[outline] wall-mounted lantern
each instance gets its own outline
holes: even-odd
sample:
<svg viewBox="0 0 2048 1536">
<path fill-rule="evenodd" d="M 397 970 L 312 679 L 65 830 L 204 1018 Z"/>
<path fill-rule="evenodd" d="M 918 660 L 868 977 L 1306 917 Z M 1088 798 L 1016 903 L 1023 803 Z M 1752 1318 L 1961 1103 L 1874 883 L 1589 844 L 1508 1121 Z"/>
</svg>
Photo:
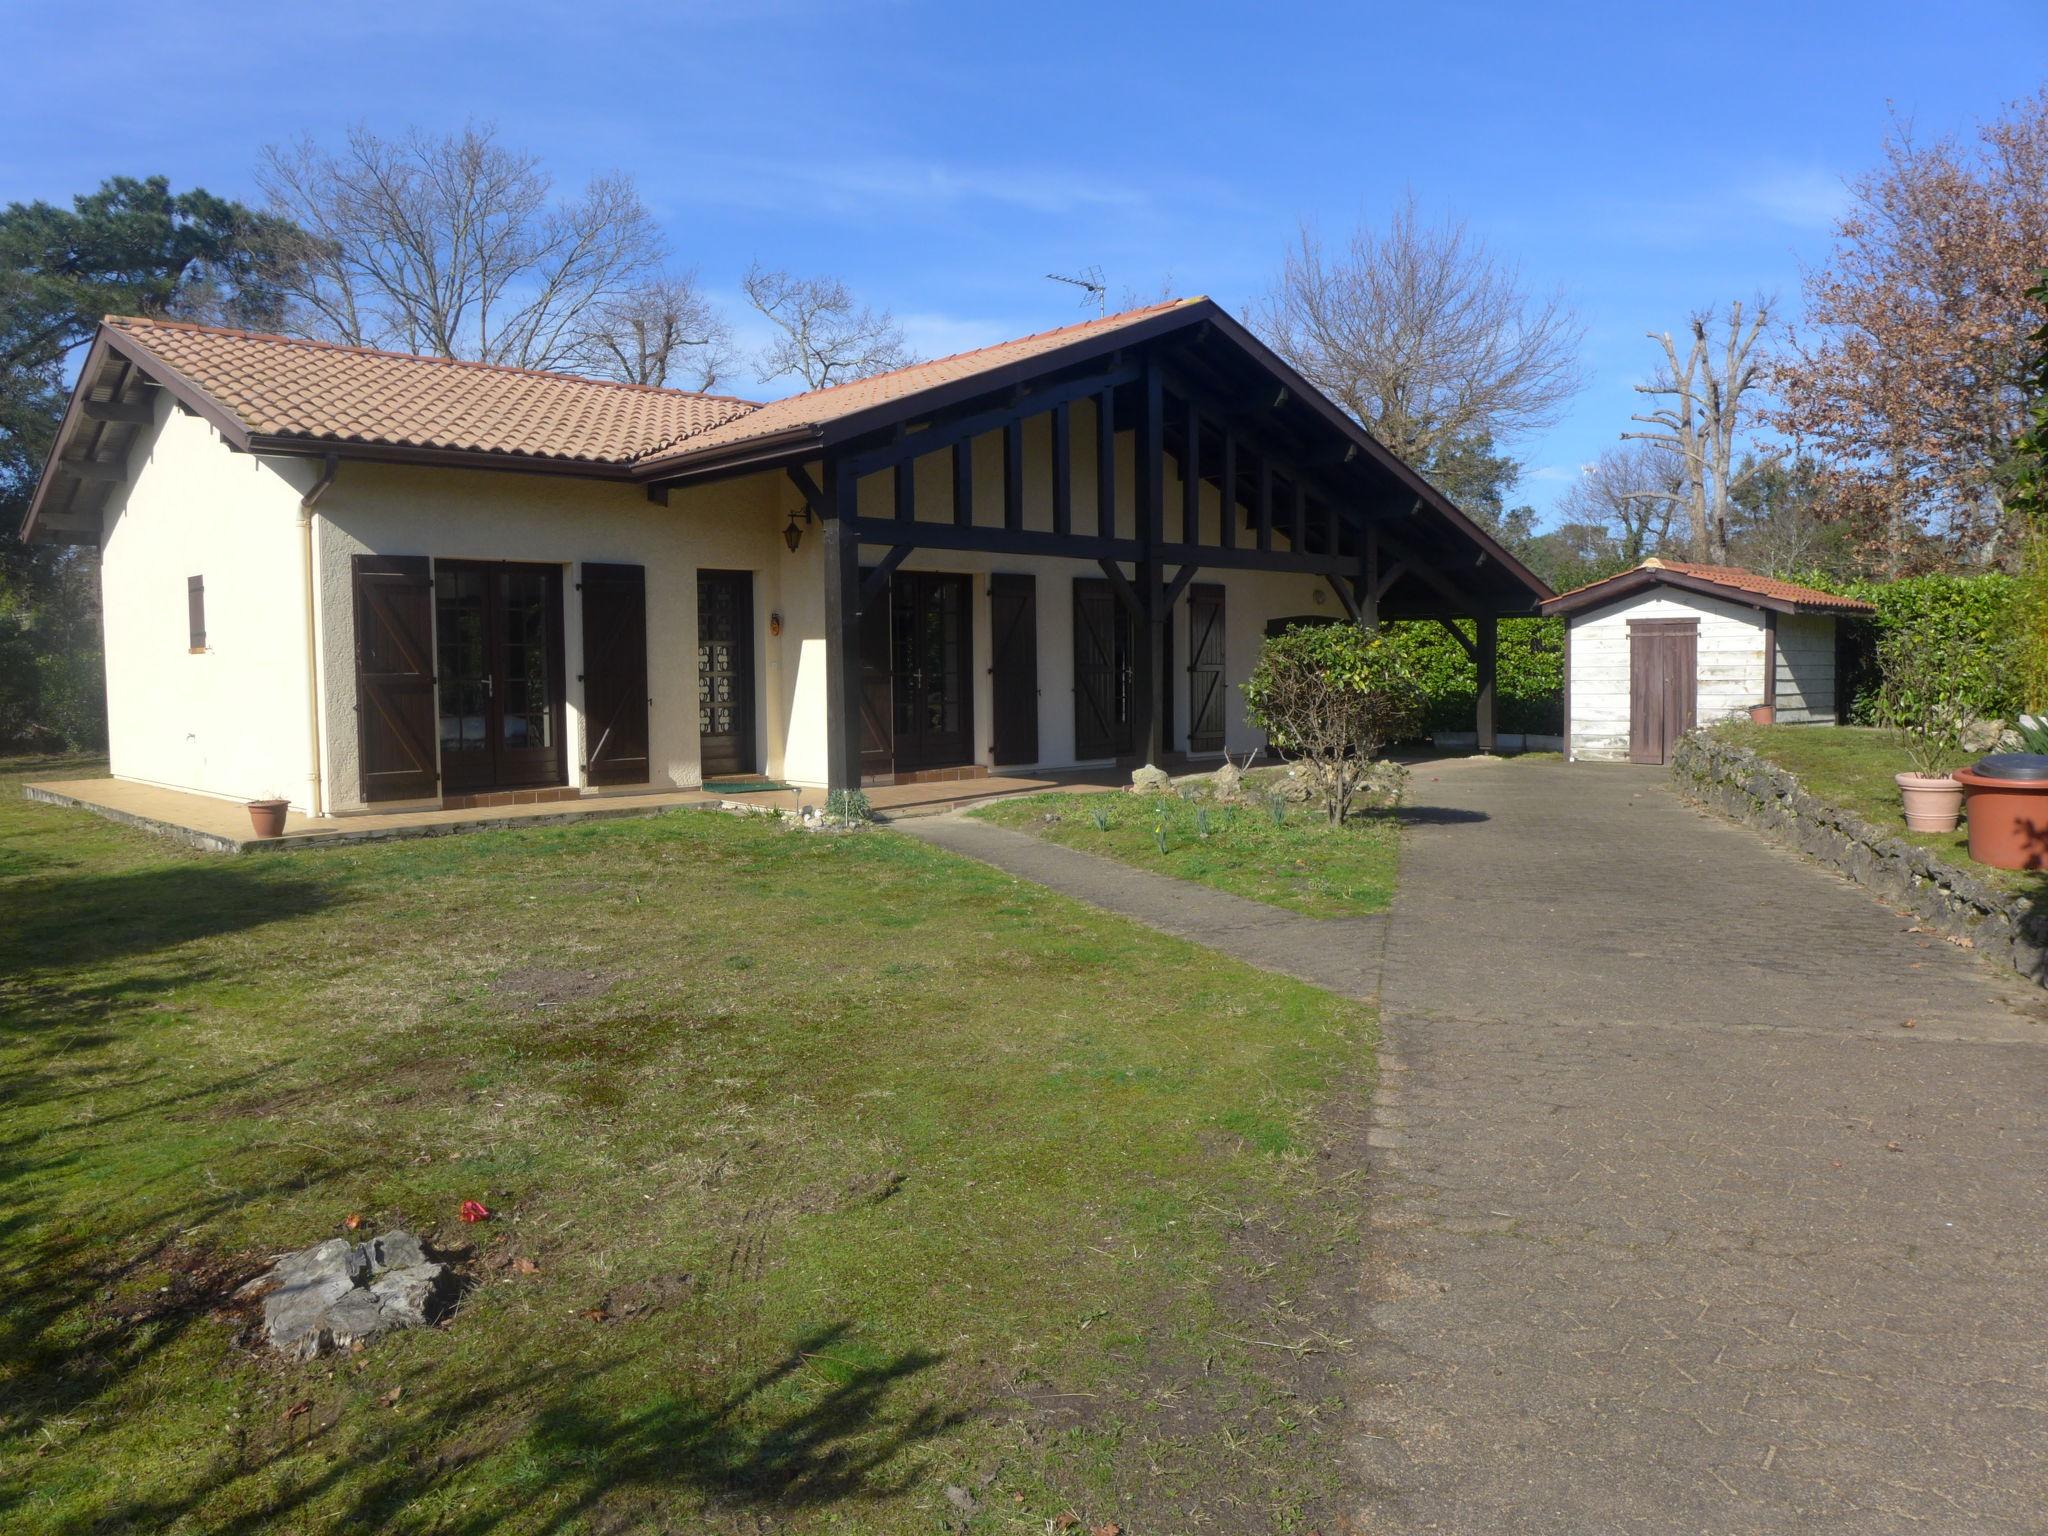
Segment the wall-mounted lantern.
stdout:
<svg viewBox="0 0 2048 1536">
<path fill-rule="evenodd" d="M 814 521 L 814 515 L 807 507 L 800 512 L 793 509 L 789 514 L 789 522 L 782 535 L 784 541 L 790 553 L 795 554 L 798 550 L 802 537 L 803 529 L 798 520 L 801 515 L 805 526 Z"/>
</svg>

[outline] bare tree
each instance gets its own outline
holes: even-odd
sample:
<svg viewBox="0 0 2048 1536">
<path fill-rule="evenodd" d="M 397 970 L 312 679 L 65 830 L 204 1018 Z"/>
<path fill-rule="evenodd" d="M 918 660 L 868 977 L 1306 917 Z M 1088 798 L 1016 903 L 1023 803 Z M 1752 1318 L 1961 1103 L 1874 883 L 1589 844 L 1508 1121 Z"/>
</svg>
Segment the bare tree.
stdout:
<svg viewBox="0 0 2048 1536">
<path fill-rule="evenodd" d="M 892 313 L 858 304 L 843 282 L 833 277 L 801 278 L 779 269 L 766 269 L 757 260 L 743 276 L 743 288 L 749 304 L 777 327 L 781 334 L 756 357 L 757 375 L 764 383 L 793 374 L 814 390 L 898 369 L 917 361 Z"/>
<path fill-rule="evenodd" d="M 1712 315 L 1702 310 L 1689 320 L 1684 353 L 1669 332 L 1647 333 L 1665 354 L 1660 374 L 1650 383 L 1635 385 L 1636 392 L 1669 402 L 1631 419 L 1658 430 L 1622 433 L 1622 438 L 1660 444 L 1676 456 L 1683 480 L 1675 489 L 1646 493 L 1685 512 L 1692 559 L 1724 564 L 1728 557 L 1729 508 L 1744 484 L 1781 455 L 1745 455 L 1738 464 L 1736 440 L 1744 419 L 1743 397 L 1758 381 L 1760 365 L 1752 359 L 1755 348 L 1770 319 L 1771 301 L 1759 297 L 1745 326 L 1742 302 L 1731 303 L 1722 339 L 1714 340 Z"/>
<path fill-rule="evenodd" d="M 580 372 L 636 384 L 681 387 L 702 391 L 713 389 L 736 361 L 729 325 L 697 286 L 694 272 L 675 277 L 653 279 L 595 306 L 587 317 L 571 360 Z"/>
<path fill-rule="evenodd" d="M 1340 252 L 1328 253 L 1312 228 L 1303 225 L 1274 285 L 1246 317 L 1277 352 L 1407 462 L 1425 471 L 1459 439 L 1488 437 L 1500 443 L 1556 423 L 1563 406 L 1585 381 L 1578 359 L 1584 329 L 1560 294 L 1537 299 L 1524 288 L 1517 268 L 1492 253 L 1459 219 L 1425 226 L 1411 195 L 1382 231 L 1360 226 Z"/>
<path fill-rule="evenodd" d="M 307 140 L 265 150 L 257 178 L 274 211 L 307 231 L 306 277 L 291 293 L 302 328 L 344 342 L 538 368 L 563 367 L 576 357 L 597 314 L 657 273 L 662 243 L 629 178 L 615 175 L 593 179 L 579 196 L 558 201 L 537 157 L 505 147 L 490 124 L 438 136 L 415 128 L 391 140 L 358 125 L 336 153 Z"/>
<path fill-rule="evenodd" d="M 1685 478 L 1678 456 L 1662 444 L 1635 442 L 1603 451 L 1559 500 L 1558 515 L 1563 523 L 1589 525 L 1605 529 L 1613 539 L 1616 554 L 1634 564 L 1665 546 Z"/>
</svg>

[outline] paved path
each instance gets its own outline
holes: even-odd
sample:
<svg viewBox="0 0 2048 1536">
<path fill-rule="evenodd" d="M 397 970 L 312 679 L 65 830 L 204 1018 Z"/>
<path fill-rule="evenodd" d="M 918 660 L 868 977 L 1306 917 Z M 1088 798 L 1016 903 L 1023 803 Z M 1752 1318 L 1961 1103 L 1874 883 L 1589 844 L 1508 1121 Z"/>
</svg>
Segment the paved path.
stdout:
<svg viewBox="0 0 2048 1536">
<path fill-rule="evenodd" d="M 1336 925 L 1301 919 L 950 817 L 904 830 L 1257 963 L 1380 1003 L 1386 1040 L 1376 1116 L 1377 1239 L 1369 1255 L 1358 1452 L 1359 1530 L 1508 1533 L 2046 1532 L 2048 1525 L 2048 1032 L 2039 991 L 1926 934 L 1819 867 L 1683 805 L 1650 769 L 1470 761 L 1418 770 L 1399 898 L 1390 920 Z"/>
</svg>

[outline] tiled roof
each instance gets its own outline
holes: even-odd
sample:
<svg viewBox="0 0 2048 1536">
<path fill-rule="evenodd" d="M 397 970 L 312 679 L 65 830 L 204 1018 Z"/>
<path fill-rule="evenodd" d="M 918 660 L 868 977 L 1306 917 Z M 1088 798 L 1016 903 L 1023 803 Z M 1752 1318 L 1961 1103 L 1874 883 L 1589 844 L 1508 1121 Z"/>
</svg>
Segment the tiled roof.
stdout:
<svg viewBox="0 0 2048 1536">
<path fill-rule="evenodd" d="M 752 403 L 724 397 L 581 378 L 564 374 L 462 362 L 171 321 L 109 316 L 105 324 L 216 401 L 252 435 L 300 437 L 329 442 L 467 451 L 603 464 L 621 464 L 756 408 Z"/>
<path fill-rule="evenodd" d="M 1580 596 L 1608 586 L 1626 584 L 1631 588 L 1656 579 L 1660 572 L 1687 579 L 1686 584 L 1701 584 L 1721 588 L 1735 595 L 1753 595 L 1804 608 L 1844 613 L 1868 613 L 1876 611 L 1867 601 L 1825 592 L 1737 567 L 1677 561 L 1652 557 L 1629 570 L 1561 593 L 1544 605 L 1581 607 Z"/>
<path fill-rule="evenodd" d="M 162 320 L 109 316 L 105 323 L 131 345 L 211 398 L 251 436 L 304 438 L 312 441 L 509 455 L 628 469 L 791 431 L 817 428 L 876 406 L 1030 359 L 1146 320 L 1195 299 L 1160 304 L 1032 335 L 762 405 L 732 398 Z"/>
</svg>

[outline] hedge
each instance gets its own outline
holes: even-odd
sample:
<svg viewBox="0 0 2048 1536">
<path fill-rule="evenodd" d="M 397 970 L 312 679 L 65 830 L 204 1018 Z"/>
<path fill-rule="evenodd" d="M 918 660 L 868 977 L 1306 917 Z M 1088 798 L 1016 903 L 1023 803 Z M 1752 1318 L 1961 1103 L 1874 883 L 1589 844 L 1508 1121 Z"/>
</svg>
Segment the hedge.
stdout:
<svg viewBox="0 0 2048 1536">
<path fill-rule="evenodd" d="M 1559 734 L 1563 731 L 1563 623 L 1562 619 L 1521 618 L 1500 620 L 1497 666 L 1496 725 L 1501 732 Z M 1425 727 L 1430 731 L 1472 731 L 1476 719 L 1477 665 L 1438 623 L 1410 621 L 1390 624 L 1387 631 L 1428 700 Z M 1476 633 L 1472 621 L 1457 621 L 1468 639 Z"/>
<path fill-rule="evenodd" d="M 1806 584 L 1869 601 L 1878 609 L 1874 619 L 1845 622 L 1841 653 L 1847 672 L 1842 682 L 1854 723 L 1874 724 L 1875 700 L 1880 679 L 1876 660 L 1879 642 L 1892 635 L 1908 636 L 1916 650 L 1934 652 L 1955 687 L 1957 701 L 1973 715 L 2010 719 L 2024 709 L 2023 611 L 2021 582 L 2010 575 L 1994 573 L 1976 576 L 1933 574 L 1890 582 L 1832 582 L 1808 578 Z"/>
</svg>

